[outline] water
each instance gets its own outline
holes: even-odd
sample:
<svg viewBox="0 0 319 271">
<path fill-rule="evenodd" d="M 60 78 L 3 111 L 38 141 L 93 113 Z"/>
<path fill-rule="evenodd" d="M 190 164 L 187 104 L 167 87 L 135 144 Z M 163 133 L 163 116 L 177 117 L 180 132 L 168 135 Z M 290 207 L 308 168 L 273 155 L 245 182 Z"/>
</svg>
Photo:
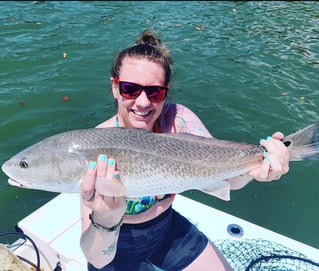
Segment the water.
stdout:
<svg viewBox="0 0 319 271">
<path fill-rule="evenodd" d="M 134 43 L 136 37 L 146 28 L 154 28 L 160 32 L 162 40 L 170 49 L 175 62 L 169 101 L 183 103 L 198 114 L 215 137 L 232 140 L 254 143 L 278 130 L 287 134 L 319 120 L 318 72 L 319 68 L 319 2 L 259 2 L 255 1 L 241 2 L 190 2 L 186 1 L 168 2 L 153 1 L 147 2 L 102 2 L 30 1 L 26 2 L 0 2 L 0 96 L 0 163 L 27 146 L 56 133 L 72 129 L 93 127 L 114 113 L 113 101 L 109 91 L 109 72 L 114 54 L 120 49 Z M 289 174 L 272 183 L 251 183 L 242 190 L 232 192 L 231 202 L 225 202 L 197 191 L 185 192 L 187 196 L 300 241 L 319 248 L 319 214 L 317 210 L 319 202 L 318 161 L 292 163 Z M 8 185 L 6 176 L 0 172 L 0 232 L 12 230 L 18 221 L 57 195 L 48 192 L 20 189 Z M 63 96 L 69 97 L 68 101 L 63 101 Z"/>
</svg>

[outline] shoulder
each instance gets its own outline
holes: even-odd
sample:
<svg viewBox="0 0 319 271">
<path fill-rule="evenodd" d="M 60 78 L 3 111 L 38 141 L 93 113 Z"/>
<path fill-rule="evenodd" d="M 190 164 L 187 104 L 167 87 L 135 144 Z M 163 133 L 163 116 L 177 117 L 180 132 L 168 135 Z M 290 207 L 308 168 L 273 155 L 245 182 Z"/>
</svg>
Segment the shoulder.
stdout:
<svg viewBox="0 0 319 271">
<path fill-rule="evenodd" d="M 181 104 L 169 103 L 164 105 L 160 118 L 167 120 L 174 120 L 177 118 L 193 119 L 194 118 L 199 119 L 194 112 L 193 113 L 190 109 L 183 105 Z"/>
<path fill-rule="evenodd" d="M 168 130 L 168 132 L 183 133 L 189 133 L 198 135 L 206 137 L 213 137 L 198 116 L 190 109 L 184 105 L 180 104 L 167 104 L 163 110 L 164 114 L 163 114 L 161 123 L 165 128 L 165 124 L 170 123 L 170 127 L 173 129 L 162 129 L 164 130 Z M 163 124 L 163 119 L 165 121 Z"/>
<path fill-rule="evenodd" d="M 114 115 L 114 116 L 107 120 L 97 125 L 95 128 L 104 128 L 111 127 L 115 127 L 116 119 L 116 115 Z"/>
<path fill-rule="evenodd" d="M 185 119 L 186 120 L 194 120 L 192 119 L 200 120 L 198 116 L 190 109 L 184 105 L 180 104 L 176 104 L 177 112 L 177 117 L 181 117 Z"/>
</svg>

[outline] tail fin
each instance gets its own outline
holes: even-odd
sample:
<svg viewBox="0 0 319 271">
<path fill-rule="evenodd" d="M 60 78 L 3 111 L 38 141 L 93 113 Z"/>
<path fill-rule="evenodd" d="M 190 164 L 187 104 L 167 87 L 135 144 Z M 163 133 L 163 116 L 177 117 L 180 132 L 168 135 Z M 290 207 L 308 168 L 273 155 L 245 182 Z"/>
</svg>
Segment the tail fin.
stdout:
<svg viewBox="0 0 319 271">
<path fill-rule="evenodd" d="M 308 126 L 284 138 L 283 142 L 287 147 L 289 151 L 290 155 L 290 161 L 311 160 L 319 160 L 319 122 Z"/>
</svg>

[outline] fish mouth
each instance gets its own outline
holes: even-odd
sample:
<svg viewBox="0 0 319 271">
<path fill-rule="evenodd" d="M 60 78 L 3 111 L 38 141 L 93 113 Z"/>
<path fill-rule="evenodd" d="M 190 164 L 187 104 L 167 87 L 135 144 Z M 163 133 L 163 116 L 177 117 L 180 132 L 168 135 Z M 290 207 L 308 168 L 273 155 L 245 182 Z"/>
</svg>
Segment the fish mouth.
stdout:
<svg viewBox="0 0 319 271">
<path fill-rule="evenodd" d="M 17 181 L 13 179 L 9 178 L 8 181 L 9 184 L 13 186 L 17 186 L 23 188 L 25 188 L 25 186 Z"/>
</svg>

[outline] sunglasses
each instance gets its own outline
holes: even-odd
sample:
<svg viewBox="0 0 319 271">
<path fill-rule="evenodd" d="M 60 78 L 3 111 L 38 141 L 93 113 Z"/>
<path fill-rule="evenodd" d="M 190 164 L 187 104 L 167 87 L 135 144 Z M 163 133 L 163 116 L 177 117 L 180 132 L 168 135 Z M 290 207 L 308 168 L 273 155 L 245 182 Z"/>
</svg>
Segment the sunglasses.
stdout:
<svg viewBox="0 0 319 271">
<path fill-rule="evenodd" d="M 146 94 L 148 99 L 153 102 L 160 102 L 164 101 L 167 95 L 168 89 L 168 87 L 164 86 L 143 86 L 135 83 L 123 81 L 121 81 L 116 77 L 115 76 L 114 81 L 119 84 L 119 91 L 121 96 L 128 99 L 134 99 L 138 98 L 142 91 L 145 91 Z"/>
</svg>

